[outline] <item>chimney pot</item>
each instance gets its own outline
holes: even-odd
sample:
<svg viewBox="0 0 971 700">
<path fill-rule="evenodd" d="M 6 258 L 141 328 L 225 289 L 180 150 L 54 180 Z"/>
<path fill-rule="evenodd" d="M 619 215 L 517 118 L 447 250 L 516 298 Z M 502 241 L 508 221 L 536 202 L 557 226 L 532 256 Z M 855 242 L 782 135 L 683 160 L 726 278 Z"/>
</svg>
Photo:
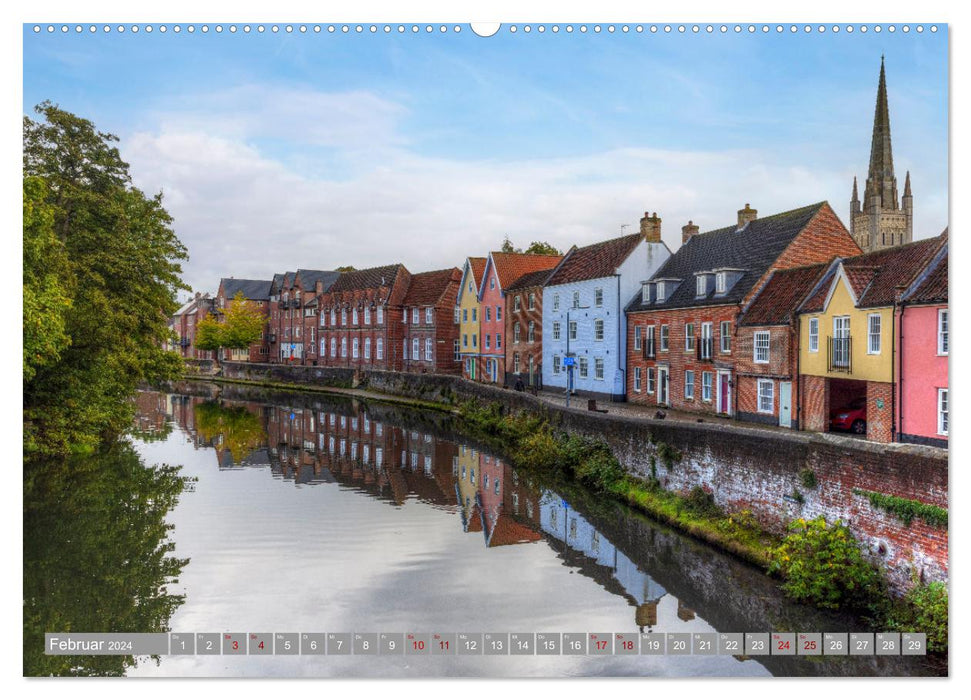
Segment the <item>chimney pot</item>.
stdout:
<svg viewBox="0 0 971 700">
<path fill-rule="evenodd" d="M 737 230 L 743 229 L 748 223 L 757 219 L 757 210 L 751 208 L 749 203 L 746 203 L 744 209 L 738 210 L 738 225 Z"/>
<path fill-rule="evenodd" d="M 690 238 L 699 233 L 699 227 L 689 220 L 688 224 L 682 227 L 682 244 L 686 244 L 690 239 Z"/>
<path fill-rule="evenodd" d="M 640 232 L 642 236 L 647 242 L 658 243 L 661 241 L 661 220 L 656 213 L 650 214 L 645 211 L 644 216 L 640 221 Z"/>
</svg>

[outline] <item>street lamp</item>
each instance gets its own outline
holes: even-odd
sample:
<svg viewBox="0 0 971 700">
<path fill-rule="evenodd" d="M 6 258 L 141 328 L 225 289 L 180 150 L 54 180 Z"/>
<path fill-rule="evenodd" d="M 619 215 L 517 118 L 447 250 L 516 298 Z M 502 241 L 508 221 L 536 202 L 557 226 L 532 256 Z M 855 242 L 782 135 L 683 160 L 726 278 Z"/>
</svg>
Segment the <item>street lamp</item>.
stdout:
<svg viewBox="0 0 971 700">
<path fill-rule="evenodd" d="M 568 309 L 566 314 L 567 326 L 567 338 L 566 353 L 564 362 L 567 368 L 568 378 L 568 382 L 566 394 L 566 407 L 570 408 L 570 397 L 573 391 L 573 372 L 575 364 L 575 359 L 570 352 L 570 337 L 571 333 L 570 318 L 570 310 L 589 309 L 589 306 L 581 306 L 577 305 Z"/>
</svg>

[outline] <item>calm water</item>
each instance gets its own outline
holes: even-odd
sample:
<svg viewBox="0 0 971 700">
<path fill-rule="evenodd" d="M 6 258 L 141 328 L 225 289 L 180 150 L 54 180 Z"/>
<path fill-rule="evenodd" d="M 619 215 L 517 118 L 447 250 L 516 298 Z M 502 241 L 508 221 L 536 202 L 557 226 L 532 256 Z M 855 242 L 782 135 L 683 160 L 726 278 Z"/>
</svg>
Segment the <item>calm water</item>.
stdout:
<svg viewBox="0 0 971 700">
<path fill-rule="evenodd" d="M 447 416 L 309 395 L 268 393 L 198 384 L 187 394 L 140 393 L 134 448 L 105 458 L 96 465 L 36 466 L 25 488 L 25 532 L 53 530 L 38 540 L 25 539 L 25 647 L 31 647 L 31 630 L 97 631 L 99 622 L 114 629 L 219 632 L 624 632 L 865 631 L 862 623 L 789 604 L 763 573 L 629 511 L 576 490 L 553 490 L 452 432 Z M 117 659 L 84 671 L 142 676 L 585 676 L 910 675 L 932 673 L 922 660 L 643 656 L 369 657 L 165 657 L 122 667 Z M 42 659 L 25 650 L 25 672 L 51 672 Z M 155 465 L 180 465 L 183 481 Z"/>
</svg>

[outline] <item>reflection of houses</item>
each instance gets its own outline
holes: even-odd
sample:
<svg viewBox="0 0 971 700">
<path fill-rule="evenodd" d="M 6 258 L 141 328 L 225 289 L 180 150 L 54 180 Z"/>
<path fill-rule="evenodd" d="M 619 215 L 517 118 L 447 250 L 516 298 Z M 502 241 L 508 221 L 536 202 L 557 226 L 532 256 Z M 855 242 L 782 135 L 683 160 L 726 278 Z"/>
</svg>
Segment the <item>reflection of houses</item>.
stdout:
<svg viewBox="0 0 971 700">
<path fill-rule="evenodd" d="M 668 592 L 644 572 L 565 501 L 555 494 L 547 491 L 540 498 L 540 528 L 547 534 L 587 560 L 579 563 L 582 572 L 597 581 L 608 590 L 624 596 L 636 606 L 635 618 L 640 626 L 652 626 L 657 621 L 656 604 Z"/>
<path fill-rule="evenodd" d="M 162 433 L 165 429 L 168 418 L 168 407 L 164 394 L 153 392 L 145 391 L 137 393 L 135 397 L 136 413 L 134 420 L 134 428 L 138 433 L 154 435 Z"/>
<path fill-rule="evenodd" d="M 480 516 L 487 546 L 492 547 L 538 541 L 541 537 L 537 530 L 523 521 L 516 512 L 520 509 L 519 500 L 522 489 L 515 489 L 516 507 L 512 507 L 512 491 L 510 487 L 513 471 L 511 467 L 497 457 L 484 453 L 480 453 L 480 485 L 479 496 Z"/>
</svg>

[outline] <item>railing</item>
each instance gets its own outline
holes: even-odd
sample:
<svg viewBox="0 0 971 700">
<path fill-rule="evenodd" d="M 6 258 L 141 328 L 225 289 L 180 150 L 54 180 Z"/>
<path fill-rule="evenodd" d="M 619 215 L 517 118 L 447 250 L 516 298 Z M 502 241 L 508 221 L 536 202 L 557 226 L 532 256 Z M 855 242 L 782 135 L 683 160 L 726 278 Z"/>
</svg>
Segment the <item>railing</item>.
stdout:
<svg viewBox="0 0 971 700">
<path fill-rule="evenodd" d="M 713 347 L 714 345 L 712 337 L 701 337 L 697 343 L 697 359 L 700 361 L 712 361 L 713 355 Z"/>
<path fill-rule="evenodd" d="M 828 371 L 852 373 L 852 340 L 850 336 L 844 337 L 828 337 L 827 340 Z"/>
<path fill-rule="evenodd" d="M 643 355 L 645 359 L 654 359 L 656 356 L 656 350 L 655 341 L 653 337 L 649 337 L 643 341 Z"/>
</svg>

